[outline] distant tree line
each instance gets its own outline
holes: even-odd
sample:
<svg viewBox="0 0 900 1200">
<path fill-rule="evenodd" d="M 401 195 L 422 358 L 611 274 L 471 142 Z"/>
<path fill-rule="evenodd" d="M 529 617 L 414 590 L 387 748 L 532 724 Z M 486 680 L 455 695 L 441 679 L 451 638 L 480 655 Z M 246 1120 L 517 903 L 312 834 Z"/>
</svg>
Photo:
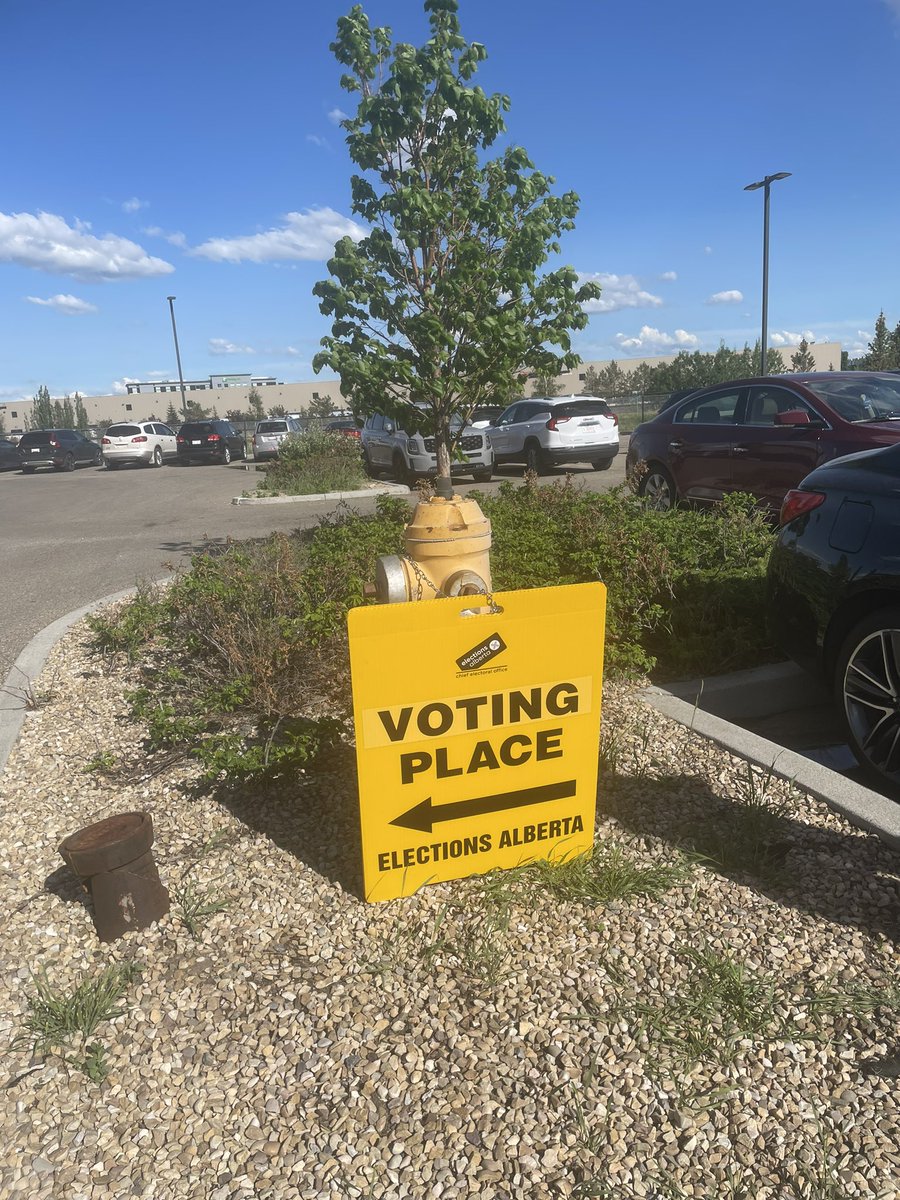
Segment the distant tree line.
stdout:
<svg viewBox="0 0 900 1200">
<path fill-rule="evenodd" d="M 841 365 L 842 369 L 857 370 L 900 370 L 900 321 L 890 332 L 882 309 L 875 323 L 874 333 L 866 354 L 854 359 L 850 358 L 848 352 L 842 352 Z"/>
</svg>

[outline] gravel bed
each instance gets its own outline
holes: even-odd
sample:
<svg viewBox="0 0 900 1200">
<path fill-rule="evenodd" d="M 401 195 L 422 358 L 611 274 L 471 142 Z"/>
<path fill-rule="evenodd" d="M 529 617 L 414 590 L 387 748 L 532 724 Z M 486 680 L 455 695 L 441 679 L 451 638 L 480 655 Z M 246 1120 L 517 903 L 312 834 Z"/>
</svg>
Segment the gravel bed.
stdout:
<svg viewBox="0 0 900 1200">
<path fill-rule="evenodd" d="M 433 886 L 408 899 L 371 907 L 360 900 L 353 757 L 338 753 L 321 774 L 255 794 L 200 786 L 192 765 L 141 755 L 141 730 L 127 718 L 128 669 L 92 655 L 79 625 L 54 650 L 34 691 L 46 701 L 29 715 L 1 782 L 0 882 L 3 912 L 0 1026 L 8 1047 L 21 1031 L 36 970 L 58 985 L 72 985 L 111 962 L 134 959 L 141 967 L 118 1017 L 99 1028 L 109 1075 L 95 1084 L 63 1054 L 34 1057 L 28 1044 L 5 1054 L 0 1196 L 81 1200 L 131 1196 L 223 1200 L 340 1197 L 710 1197 L 784 1198 L 897 1197 L 900 1178 L 900 1052 L 897 1009 L 886 1002 L 900 992 L 898 855 L 814 801 L 759 774 L 646 707 L 625 687 L 606 687 L 598 840 L 643 865 L 672 866 L 688 847 L 737 860 L 726 869 L 693 855 L 682 879 L 657 899 L 633 895 L 610 903 L 561 900 L 509 873 Z M 56 852 L 61 838 L 95 819 L 137 807 L 153 814 L 159 872 L 170 889 L 228 901 L 190 936 L 178 904 L 158 926 L 105 947 L 97 942 L 86 904 Z M 696 994 L 703 954 L 738 961 L 759 985 L 768 1017 L 730 1028 L 725 1016 L 701 1049 L 686 1047 L 704 1019 L 675 1003 Z M 749 822 L 762 809 L 764 871 L 751 875 L 740 857 Z M 112 774 L 84 769 L 103 750 L 115 756 Z"/>
</svg>

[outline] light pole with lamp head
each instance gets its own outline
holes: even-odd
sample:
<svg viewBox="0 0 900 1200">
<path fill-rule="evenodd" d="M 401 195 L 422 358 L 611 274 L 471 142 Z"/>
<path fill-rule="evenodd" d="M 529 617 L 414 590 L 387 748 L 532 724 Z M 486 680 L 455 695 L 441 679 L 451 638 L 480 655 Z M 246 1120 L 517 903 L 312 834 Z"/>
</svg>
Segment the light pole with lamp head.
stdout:
<svg viewBox="0 0 900 1200">
<path fill-rule="evenodd" d="M 746 185 L 744 190 L 751 191 L 764 187 L 764 220 L 763 253 L 762 308 L 762 317 L 760 375 L 764 376 L 767 372 L 767 310 L 768 288 L 768 254 L 769 232 L 769 202 L 770 186 L 773 181 L 788 178 L 793 173 L 781 172 L 766 176 L 763 180 Z"/>
<path fill-rule="evenodd" d="M 175 318 L 174 311 L 174 304 L 175 296 L 167 296 L 168 303 L 169 303 L 177 363 L 182 405 L 182 413 L 185 420 L 187 419 L 187 414 L 185 392 Z"/>
</svg>

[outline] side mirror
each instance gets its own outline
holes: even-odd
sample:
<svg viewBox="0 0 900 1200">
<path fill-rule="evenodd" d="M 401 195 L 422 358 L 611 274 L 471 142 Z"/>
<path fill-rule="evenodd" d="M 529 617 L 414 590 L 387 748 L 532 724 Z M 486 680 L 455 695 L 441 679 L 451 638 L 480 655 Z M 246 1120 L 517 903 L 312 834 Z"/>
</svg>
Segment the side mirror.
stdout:
<svg viewBox="0 0 900 1200">
<path fill-rule="evenodd" d="M 395 432 L 395 427 L 393 423 L 385 420 L 383 427 L 384 433 L 391 434 Z"/>
</svg>

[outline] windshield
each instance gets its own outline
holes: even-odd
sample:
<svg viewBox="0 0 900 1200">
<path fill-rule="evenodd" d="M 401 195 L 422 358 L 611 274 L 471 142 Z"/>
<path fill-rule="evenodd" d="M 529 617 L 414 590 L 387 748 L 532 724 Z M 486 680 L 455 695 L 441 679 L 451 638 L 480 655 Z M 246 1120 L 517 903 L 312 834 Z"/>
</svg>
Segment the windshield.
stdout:
<svg viewBox="0 0 900 1200">
<path fill-rule="evenodd" d="M 279 420 L 277 421 L 268 421 L 260 422 L 257 426 L 256 432 L 259 434 L 269 434 L 282 433 L 287 431 L 287 421 Z"/>
<path fill-rule="evenodd" d="M 141 432 L 140 427 L 133 425 L 123 424 L 125 425 L 113 425 L 107 428 L 107 436 L 122 437 L 138 434 Z"/>
<path fill-rule="evenodd" d="M 882 378 L 862 378 L 858 381 L 842 378 L 833 380 L 819 379 L 805 381 L 805 385 L 833 408 L 838 415 L 851 422 L 874 421 L 900 415 L 900 375 L 896 381 Z"/>
</svg>

